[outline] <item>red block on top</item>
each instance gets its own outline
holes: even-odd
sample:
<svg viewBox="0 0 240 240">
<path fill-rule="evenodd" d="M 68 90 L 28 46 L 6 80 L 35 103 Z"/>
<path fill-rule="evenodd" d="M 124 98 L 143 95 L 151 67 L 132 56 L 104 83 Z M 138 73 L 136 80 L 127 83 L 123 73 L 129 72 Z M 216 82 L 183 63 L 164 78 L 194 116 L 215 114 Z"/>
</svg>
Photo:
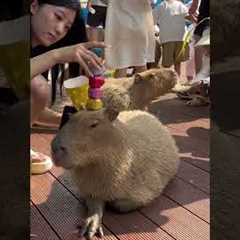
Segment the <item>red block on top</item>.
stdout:
<svg viewBox="0 0 240 240">
<path fill-rule="evenodd" d="M 104 77 L 100 76 L 93 76 L 95 77 L 91 77 L 89 78 L 89 82 L 90 88 L 99 88 L 103 85 L 105 81 L 104 82 Z"/>
</svg>

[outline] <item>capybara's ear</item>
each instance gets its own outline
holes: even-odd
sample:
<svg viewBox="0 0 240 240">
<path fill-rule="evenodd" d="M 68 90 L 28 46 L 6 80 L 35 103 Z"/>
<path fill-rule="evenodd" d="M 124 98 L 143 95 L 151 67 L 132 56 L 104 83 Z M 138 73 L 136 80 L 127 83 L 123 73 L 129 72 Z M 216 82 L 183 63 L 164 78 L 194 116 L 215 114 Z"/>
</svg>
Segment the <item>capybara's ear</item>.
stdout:
<svg viewBox="0 0 240 240">
<path fill-rule="evenodd" d="M 104 116 L 112 122 L 113 121 L 116 119 L 119 113 L 119 112 L 111 108 L 112 109 L 108 108 L 104 108 L 106 109 L 103 109 L 103 112 Z"/>
<path fill-rule="evenodd" d="M 142 82 L 143 81 L 143 77 L 141 75 L 137 73 L 137 74 L 134 75 L 134 83 L 136 83 L 137 84 Z"/>
<path fill-rule="evenodd" d="M 66 124 L 73 114 L 77 112 L 77 109 L 75 107 L 71 106 L 65 106 L 63 111 L 63 115 L 62 116 L 60 125 L 59 129 L 60 129 Z"/>
</svg>

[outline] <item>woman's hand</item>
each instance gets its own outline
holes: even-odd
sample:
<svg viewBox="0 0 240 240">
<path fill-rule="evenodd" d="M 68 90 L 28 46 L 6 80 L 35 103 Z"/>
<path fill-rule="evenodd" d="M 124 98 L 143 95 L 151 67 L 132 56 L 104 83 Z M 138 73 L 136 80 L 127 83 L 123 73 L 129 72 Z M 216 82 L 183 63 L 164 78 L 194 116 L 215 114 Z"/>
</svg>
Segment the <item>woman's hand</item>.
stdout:
<svg viewBox="0 0 240 240">
<path fill-rule="evenodd" d="M 89 49 L 94 48 L 104 48 L 106 47 L 104 43 L 102 42 L 85 42 L 87 43 L 82 43 L 57 49 L 53 50 L 55 58 L 56 63 L 76 62 L 80 64 L 80 65 L 85 71 L 87 75 L 92 76 L 93 74 L 91 70 L 91 68 L 95 68 L 101 71 L 103 63 L 101 58 L 99 58 L 96 54 L 89 50 Z"/>
</svg>

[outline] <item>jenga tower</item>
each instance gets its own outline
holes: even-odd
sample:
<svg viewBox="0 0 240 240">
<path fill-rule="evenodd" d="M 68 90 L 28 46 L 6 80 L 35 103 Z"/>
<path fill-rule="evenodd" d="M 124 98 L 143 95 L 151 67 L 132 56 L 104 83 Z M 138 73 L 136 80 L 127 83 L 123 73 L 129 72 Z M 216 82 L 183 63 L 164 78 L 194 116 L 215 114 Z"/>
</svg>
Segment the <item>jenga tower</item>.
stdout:
<svg viewBox="0 0 240 240">
<path fill-rule="evenodd" d="M 89 99 L 87 105 L 87 109 L 92 110 L 97 110 L 102 108 L 103 106 L 103 104 L 101 100 L 102 94 L 102 90 L 100 89 L 102 85 L 103 85 L 105 81 L 104 82 L 104 77 L 101 75 L 94 75 L 94 76 L 89 78 Z"/>
<path fill-rule="evenodd" d="M 89 78 L 89 99 L 87 105 L 87 109 L 92 110 L 97 110 L 102 108 L 103 106 L 103 104 L 101 100 L 102 94 L 101 86 L 103 85 L 105 81 L 104 78 L 103 71 L 101 71 L 94 69 L 93 74 L 94 72 L 94 76 Z M 102 49 L 95 48 L 91 50 L 93 51 L 93 52 L 100 57 L 102 53 Z"/>
</svg>

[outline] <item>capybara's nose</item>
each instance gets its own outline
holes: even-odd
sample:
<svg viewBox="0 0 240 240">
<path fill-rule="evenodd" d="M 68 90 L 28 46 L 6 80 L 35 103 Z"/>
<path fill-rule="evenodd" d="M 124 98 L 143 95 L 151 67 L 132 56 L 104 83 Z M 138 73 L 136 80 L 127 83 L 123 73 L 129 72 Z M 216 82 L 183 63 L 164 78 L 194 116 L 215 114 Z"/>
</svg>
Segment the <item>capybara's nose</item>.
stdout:
<svg viewBox="0 0 240 240">
<path fill-rule="evenodd" d="M 67 152 L 65 147 L 61 145 L 59 140 L 60 139 L 56 138 L 52 141 L 51 146 L 51 151 L 52 159 L 55 165 L 58 166 L 60 165 L 61 161 L 61 159 L 63 159 Z"/>
<path fill-rule="evenodd" d="M 59 138 L 55 137 L 57 138 L 54 138 L 51 144 L 51 149 L 52 153 L 55 153 L 59 151 L 65 151 L 65 149 L 61 144 Z"/>
</svg>

